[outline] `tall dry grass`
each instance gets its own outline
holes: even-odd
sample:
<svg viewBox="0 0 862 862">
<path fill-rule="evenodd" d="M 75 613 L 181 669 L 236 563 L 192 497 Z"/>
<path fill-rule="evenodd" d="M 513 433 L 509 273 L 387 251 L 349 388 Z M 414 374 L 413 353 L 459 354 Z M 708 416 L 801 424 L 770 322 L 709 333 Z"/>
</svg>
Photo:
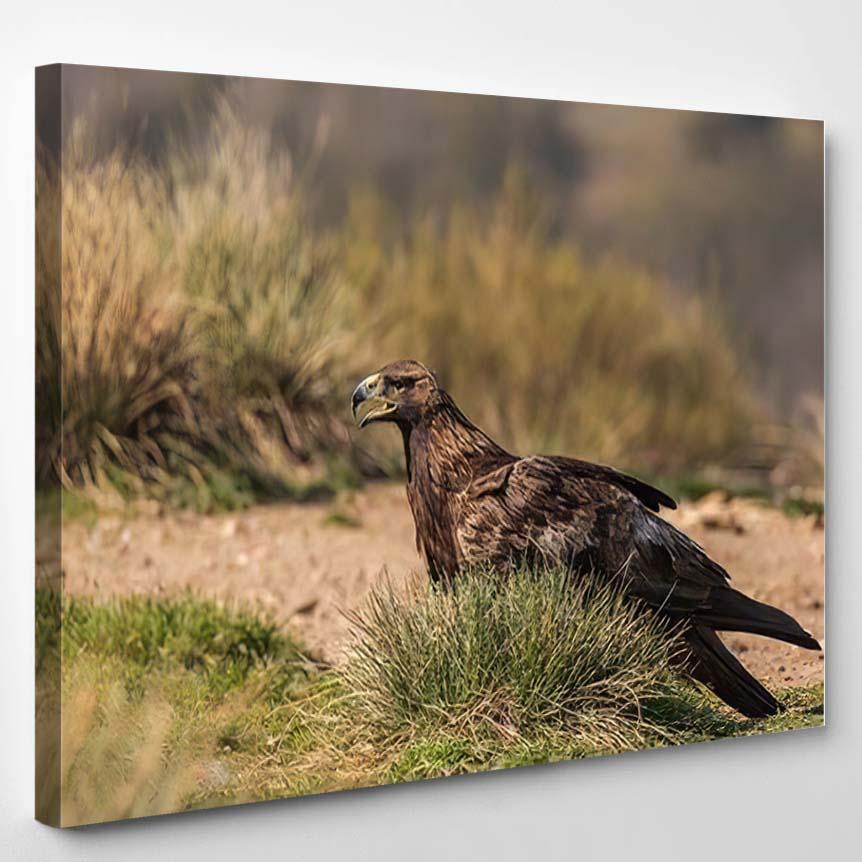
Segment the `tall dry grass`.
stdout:
<svg viewBox="0 0 862 862">
<path fill-rule="evenodd" d="M 43 163 L 39 170 L 39 373 L 49 398 L 40 403 L 40 477 L 58 476 L 70 487 L 85 487 L 108 498 L 145 495 L 175 506 L 228 507 L 279 494 L 301 497 L 360 473 L 399 469 L 400 457 L 390 438 L 350 435 L 346 395 L 357 377 L 398 356 L 415 356 L 432 366 L 465 411 L 514 450 L 564 452 L 616 463 L 645 472 L 682 473 L 722 460 L 756 442 L 758 405 L 717 303 L 698 295 L 682 298 L 643 270 L 620 260 L 587 261 L 570 237 L 561 236 L 520 173 L 510 170 L 496 200 L 489 206 L 458 206 L 405 225 L 394 219 L 379 196 L 358 198 L 342 228 L 324 233 L 311 226 L 304 203 L 313 175 L 296 178 L 291 162 L 263 130 L 244 126 L 224 100 L 207 133 L 185 149 L 176 144 L 157 165 L 125 150 L 96 159 L 81 125 L 64 148 L 61 170 Z M 55 208 L 62 210 L 62 255 L 50 254 Z M 52 286 L 62 279 L 62 298 Z"/>
<path fill-rule="evenodd" d="M 573 242 L 554 233 L 551 220 L 519 171 L 510 170 L 496 200 L 488 207 L 461 207 L 406 228 L 393 240 L 390 254 L 375 254 L 374 238 L 394 232 L 381 202 L 365 197 L 354 206 L 347 257 L 370 311 L 380 319 L 374 335 L 381 360 L 403 355 L 416 356 L 431 365 L 468 415 L 517 450 L 573 453 L 653 471 L 683 471 L 721 458 L 756 435 L 757 403 L 716 303 L 702 296 L 678 296 L 644 270 L 615 259 L 589 263 Z"/>
<path fill-rule="evenodd" d="M 268 134 L 243 128 L 228 107 L 222 103 L 208 147 L 203 153 L 177 153 L 169 166 L 173 199 L 171 234 L 185 304 L 194 320 L 199 373 L 208 413 L 225 417 L 220 427 L 222 442 L 231 457 L 263 474 L 280 475 L 289 464 L 296 475 L 299 466 L 349 451 L 343 404 L 355 344 L 348 335 L 356 330 L 344 300 L 345 284 L 329 244 L 306 226 L 301 197 L 295 190 L 289 159 L 274 154 Z"/>
<path fill-rule="evenodd" d="M 197 771 L 188 751 L 166 759 L 164 751 L 173 712 L 169 703 L 156 699 L 140 701 L 130 700 L 119 686 L 101 692 L 94 686 L 82 685 L 73 689 L 65 704 L 62 740 L 62 825 L 70 826 L 147 816 L 182 810 L 183 801 L 197 786 Z"/>
<path fill-rule="evenodd" d="M 37 343 L 45 389 L 53 398 L 40 406 L 39 426 L 46 438 L 37 472 L 102 495 L 149 495 L 175 505 L 240 505 L 260 494 L 303 494 L 331 474 L 333 460 L 351 461 L 346 415 L 336 408 L 352 375 L 346 357 L 348 322 L 337 299 L 342 285 L 325 245 L 305 229 L 301 207 L 291 194 L 289 166 L 271 154 L 266 137 L 243 130 L 225 105 L 203 150 L 180 152 L 159 168 L 121 150 L 104 159 L 91 160 L 84 127 L 76 129 L 64 150 L 61 169 L 42 163 L 39 174 L 39 214 L 46 227 L 36 260 L 42 302 Z M 50 254 L 48 228 L 59 205 L 62 213 L 62 254 Z"/>
<path fill-rule="evenodd" d="M 152 224 L 165 197 L 159 179 L 137 160 L 116 158 L 88 165 L 85 140 L 79 131 L 66 147 L 62 172 L 62 250 L 60 262 L 62 293 L 59 305 L 60 385 L 53 389 L 62 401 L 62 434 L 46 455 L 66 483 L 101 486 L 112 471 L 115 479 L 121 472 L 130 482 L 166 479 L 183 450 L 181 438 L 195 434 L 193 355 L 189 345 L 190 327 L 179 307 Z M 60 406 L 51 406 L 52 415 L 60 414 Z"/>
</svg>

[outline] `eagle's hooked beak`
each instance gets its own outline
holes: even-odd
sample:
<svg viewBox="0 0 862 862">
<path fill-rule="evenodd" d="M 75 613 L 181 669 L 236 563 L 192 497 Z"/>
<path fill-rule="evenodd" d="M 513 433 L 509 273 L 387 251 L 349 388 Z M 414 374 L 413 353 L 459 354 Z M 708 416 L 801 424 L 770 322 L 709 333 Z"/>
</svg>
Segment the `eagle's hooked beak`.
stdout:
<svg viewBox="0 0 862 862">
<path fill-rule="evenodd" d="M 351 403 L 354 420 L 358 418 L 359 411 L 363 404 L 370 403 L 370 407 L 358 422 L 358 427 L 361 429 L 372 422 L 383 418 L 395 412 L 398 406 L 382 396 L 382 375 L 374 374 L 365 379 L 357 386 L 352 395 Z"/>
</svg>

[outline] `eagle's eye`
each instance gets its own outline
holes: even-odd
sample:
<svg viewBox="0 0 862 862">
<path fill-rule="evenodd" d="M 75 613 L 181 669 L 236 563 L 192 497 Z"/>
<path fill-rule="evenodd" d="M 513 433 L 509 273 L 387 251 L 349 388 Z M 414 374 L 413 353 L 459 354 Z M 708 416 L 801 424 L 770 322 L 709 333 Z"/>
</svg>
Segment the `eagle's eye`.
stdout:
<svg viewBox="0 0 862 862">
<path fill-rule="evenodd" d="M 403 392 L 407 388 L 407 384 L 402 380 L 396 380 L 392 382 L 395 392 L 399 393 Z"/>
</svg>

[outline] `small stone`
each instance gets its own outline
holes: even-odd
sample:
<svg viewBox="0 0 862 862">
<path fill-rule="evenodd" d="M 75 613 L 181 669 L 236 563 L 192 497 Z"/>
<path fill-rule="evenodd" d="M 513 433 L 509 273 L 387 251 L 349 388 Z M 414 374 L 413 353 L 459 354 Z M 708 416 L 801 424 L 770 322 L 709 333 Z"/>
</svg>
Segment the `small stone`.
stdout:
<svg viewBox="0 0 862 862">
<path fill-rule="evenodd" d="M 222 788 L 228 784 L 231 776 L 230 771 L 226 765 L 220 761 L 213 761 L 204 764 L 201 770 L 201 784 L 210 789 Z M 224 751 L 230 751 L 229 746 L 225 746 Z"/>
</svg>

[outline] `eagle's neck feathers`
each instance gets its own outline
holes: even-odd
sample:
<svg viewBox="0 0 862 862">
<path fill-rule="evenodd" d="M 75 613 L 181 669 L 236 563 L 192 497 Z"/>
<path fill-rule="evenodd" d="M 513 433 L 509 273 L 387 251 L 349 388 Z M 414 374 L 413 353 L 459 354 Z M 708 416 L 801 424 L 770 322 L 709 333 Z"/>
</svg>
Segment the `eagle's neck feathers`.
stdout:
<svg viewBox="0 0 862 862">
<path fill-rule="evenodd" d="M 449 492 L 463 490 L 475 477 L 515 458 L 466 417 L 444 390 L 438 390 L 431 398 L 419 422 L 403 429 L 408 482 L 427 477 L 417 475 L 425 472 L 429 481 Z"/>
<path fill-rule="evenodd" d="M 417 547 L 433 580 L 450 579 L 464 560 L 456 538 L 457 507 L 460 495 L 476 477 L 516 460 L 466 417 L 444 391 L 438 389 L 429 401 L 418 422 L 402 426 L 408 479 L 407 494 L 416 527 Z"/>
</svg>

